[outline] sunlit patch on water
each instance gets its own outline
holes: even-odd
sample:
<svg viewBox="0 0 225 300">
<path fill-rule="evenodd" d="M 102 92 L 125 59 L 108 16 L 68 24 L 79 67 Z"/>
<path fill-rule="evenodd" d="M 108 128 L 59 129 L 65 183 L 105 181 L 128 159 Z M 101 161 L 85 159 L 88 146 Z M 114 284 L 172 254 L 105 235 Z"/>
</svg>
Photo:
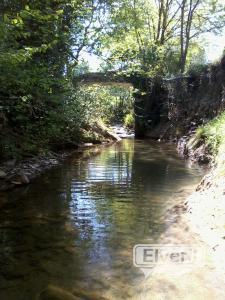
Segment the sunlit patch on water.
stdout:
<svg viewBox="0 0 225 300">
<path fill-rule="evenodd" d="M 187 166 L 185 162 L 179 158 L 173 146 L 152 143 L 148 141 L 135 141 L 130 139 L 106 148 L 101 152 L 84 160 L 75 155 L 67 163 L 48 172 L 27 188 L 15 191 L 9 194 L 10 201 L 4 205 L 0 213 L 0 236 L 1 240 L 0 257 L 1 262 L 0 283 L 0 299 L 15 300 L 32 299 L 50 284 L 54 285 L 72 292 L 82 288 L 99 294 L 109 299 L 129 299 L 137 292 L 137 287 L 143 280 L 143 275 L 132 263 L 132 250 L 134 245 L 151 241 L 157 243 L 173 221 L 166 218 L 167 210 L 179 201 L 200 179 L 203 173 L 198 168 Z"/>
</svg>

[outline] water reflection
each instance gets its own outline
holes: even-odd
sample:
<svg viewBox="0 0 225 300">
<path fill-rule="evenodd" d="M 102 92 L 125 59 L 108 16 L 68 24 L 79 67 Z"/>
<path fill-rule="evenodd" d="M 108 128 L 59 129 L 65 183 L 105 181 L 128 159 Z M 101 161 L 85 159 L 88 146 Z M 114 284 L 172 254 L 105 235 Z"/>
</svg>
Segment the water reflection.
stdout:
<svg viewBox="0 0 225 300">
<path fill-rule="evenodd" d="M 96 290 L 101 294 L 112 299 L 128 299 L 132 294 L 133 287 L 142 275 L 132 265 L 132 247 L 136 244 L 151 240 L 156 242 L 160 233 L 164 231 L 168 224 L 165 218 L 165 211 L 178 200 L 176 196 L 179 190 L 197 183 L 201 175 L 201 171 L 195 168 L 189 168 L 177 155 L 173 146 L 164 145 L 143 141 L 124 140 L 120 143 L 104 149 L 99 155 L 84 159 L 76 155 L 62 166 L 48 172 L 28 188 L 10 193 L 8 202 L 3 207 L 0 213 L 0 238 L 1 242 L 0 255 L 1 266 L 0 277 L 0 299 L 14 300 L 31 299 L 50 283 L 54 284 L 72 291 L 81 287 Z"/>
</svg>

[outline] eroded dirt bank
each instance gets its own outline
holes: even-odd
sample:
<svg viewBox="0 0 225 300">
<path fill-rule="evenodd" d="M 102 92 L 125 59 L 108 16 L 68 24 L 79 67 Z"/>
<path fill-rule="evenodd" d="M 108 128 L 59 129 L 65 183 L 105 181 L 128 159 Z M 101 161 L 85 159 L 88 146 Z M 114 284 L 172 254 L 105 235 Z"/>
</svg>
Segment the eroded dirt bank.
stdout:
<svg viewBox="0 0 225 300">
<path fill-rule="evenodd" d="M 192 229 L 192 230 L 198 234 L 203 241 L 205 241 L 218 257 L 220 251 L 225 252 L 225 182 L 223 162 L 224 160 L 223 153 L 221 156 L 221 150 L 216 156 L 210 153 L 208 145 L 202 140 L 197 140 L 194 135 L 190 135 L 190 136 L 179 140 L 178 145 L 178 150 L 181 155 L 185 156 L 193 162 L 203 163 L 206 169 L 206 174 L 196 188 L 195 192 L 188 197 L 183 205 L 185 206 L 185 212 L 184 216 L 186 221 Z M 225 269 L 225 265 L 219 265 Z M 222 256 L 221 258 L 220 257 L 222 263 Z"/>
</svg>

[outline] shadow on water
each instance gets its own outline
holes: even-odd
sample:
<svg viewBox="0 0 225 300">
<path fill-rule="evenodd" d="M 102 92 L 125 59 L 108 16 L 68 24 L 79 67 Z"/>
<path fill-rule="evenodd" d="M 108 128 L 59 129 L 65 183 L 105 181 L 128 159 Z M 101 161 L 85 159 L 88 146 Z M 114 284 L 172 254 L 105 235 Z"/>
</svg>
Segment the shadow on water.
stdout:
<svg viewBox="0 0 225 300">
<path fill-rule="evenodd" d="M 168 224 L 165 218 L 165 214 L 169 207 L 177 202 L 177 196 L 181 190 L 197 184 L 202 174 L 199 169 L 189 167 L 177 156 L 174 146 L 153 143 L 149 141 L 136 141 L 129 139 L 104 149 L 98 155 L 85 159 L 74 156 L 63 165 L 48 172 L 36 180 L 34 184 L 24 189 L 14 191 L 7 195 L 9 200 L 2 208 L 0 214 L 0 239 L 1 243 L 0 254 L 1 267 L 0 276 L 0 299 L 15 300 L 34 299 L 37 294 L 49 284 L 53 284 L 71 291 L 81 288 L 97 291 L 110 299 L 128 299 L 132 294 L 133 288 L 142 278 L 141 272 L 132 266 L 132 249 L 135 244 L 152 241 L 157 242 L 158 236 L 166 230 Z"/>
</svg>

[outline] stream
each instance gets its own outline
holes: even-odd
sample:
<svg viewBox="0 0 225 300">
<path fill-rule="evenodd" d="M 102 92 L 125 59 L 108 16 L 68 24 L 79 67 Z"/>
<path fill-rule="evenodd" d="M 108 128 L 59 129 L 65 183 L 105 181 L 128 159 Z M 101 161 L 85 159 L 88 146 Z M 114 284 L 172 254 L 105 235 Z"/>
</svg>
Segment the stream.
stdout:
<svg viewBox="0 0 225 300">
<path fill-rule="evenodd" d="M 85 151 L 82 155 L 75 154 L 62 165 L 52 169 L 36 179 L 34 183 L 26 187 L 15 190 L 6 195 L 8 202 L 0 209 L 0 300 L 32 300 L 50 284 L 71 292 L 82 290 L 103 296 L 107 299 L 127 299 L 132 298 L 138 284 L 143 281 L 144 277 L 140 269 L 133 266 L 132 255 L 132 249 L 136 244 L 153 243 L 160 243 L 160 237 L 173 220 L 166 218 L 168 209 L 175 205 L 184 192 L 189 193 L 200 180 L 203 173 L 199 167 L 190 165 L 178 156 L 175 146 L 152 142 L 147 140 L 143 141 L 131 139 L 125 139 L 120 142 L 104 148 L 93 155 L 94 149 Z"/>
</svg>

